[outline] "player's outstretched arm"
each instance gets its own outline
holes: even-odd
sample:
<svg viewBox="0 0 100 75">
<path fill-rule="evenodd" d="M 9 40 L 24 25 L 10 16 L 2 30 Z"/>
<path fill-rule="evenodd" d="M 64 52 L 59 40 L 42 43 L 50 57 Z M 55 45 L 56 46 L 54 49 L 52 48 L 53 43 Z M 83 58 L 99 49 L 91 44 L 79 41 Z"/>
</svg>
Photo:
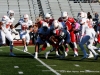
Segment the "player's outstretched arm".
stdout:
<svg viewBox="0 0 100 75">
<path fill-rule="evenodd" d="M 19 21 L 14 27 L 15 28 L 20 25 Z"/>
</svg>

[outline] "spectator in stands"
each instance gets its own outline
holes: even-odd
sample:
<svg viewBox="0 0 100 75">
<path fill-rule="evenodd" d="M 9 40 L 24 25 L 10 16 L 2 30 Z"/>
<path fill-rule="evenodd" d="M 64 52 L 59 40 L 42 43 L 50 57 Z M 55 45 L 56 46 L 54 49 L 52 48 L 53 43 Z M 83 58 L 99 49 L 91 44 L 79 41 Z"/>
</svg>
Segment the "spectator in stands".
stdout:
<svg viewBox="0 0 100 75">
<path fill-rule="evenodd" d="M 87 18 L 90 19 L 92 19 L 92 17 L 89 11 L 87 14 Z"/>
</svg>

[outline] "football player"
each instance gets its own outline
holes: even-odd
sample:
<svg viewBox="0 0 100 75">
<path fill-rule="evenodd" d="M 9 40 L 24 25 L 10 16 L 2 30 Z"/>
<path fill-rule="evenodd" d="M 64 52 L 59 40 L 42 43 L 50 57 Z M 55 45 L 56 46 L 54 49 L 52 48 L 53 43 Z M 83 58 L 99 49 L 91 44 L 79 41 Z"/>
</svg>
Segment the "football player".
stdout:
<svg viewBox="0 0 100 75">
<path fill-rule="evenodd" d="M 2 45 L 5 45 L 6 43 L 6 37 L 10 42 L 10 54 L 11 56 L 15 56 L 15 54 L 13 52 L 13 39 L 9 30 L 11 25 L 12 25 L 12 23 L 10 19 L 9 20 L 8 16 L 4 15 L 2 18 L 1 23 L 2 21 L 1 25 L 0 29 L 1 27 L 0 31 L 2 39 Z"/>
<path fill-rule="evenodd" d="M 24 46 L 23 50 L 24 52 L 28 51 L 27 47 L 30 41 L 30 37 L 29 33 L 32 32 L 32 22 L 33 21 L 29 20 L 29 18 L 28 14 L 24 14 L 23 17 L 24 18 L 21 18 L 15 26 L 15 28 L 19 25 L 21 25 L 20 37 L 22 40 Z M 31 27 L 29 30 L 30 25 Z"/>
</svg>

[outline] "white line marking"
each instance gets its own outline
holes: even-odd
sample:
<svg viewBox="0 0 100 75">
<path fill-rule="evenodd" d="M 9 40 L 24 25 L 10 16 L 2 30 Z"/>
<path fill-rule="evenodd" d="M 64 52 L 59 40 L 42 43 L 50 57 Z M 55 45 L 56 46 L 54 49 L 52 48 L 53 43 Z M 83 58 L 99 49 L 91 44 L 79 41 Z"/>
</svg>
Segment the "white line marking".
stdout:
<svg viewBox="0 0 100 75">
<path fill-rule="evenodd" d="M 85 70 L 85 72 L 92 72 L 89 70 Z"/>
<path fill-rule="evenodd" d="M 19 68 L 19 66 L 14 66 L 14 68 Z"/>
<path fill-rule="evenodd" d="M 56 65 L 47 65 L 50 66 L 58 66 Z M 45 66 L 43 65 L 35 65 L 38 66 Z"/>
<path fill-rule="evenodd" d="M 77 67 L 79 67 L 81 66 L 77 64 L 73 64 Z"/>
<path fill-rule="evenodd" d="M 23 72 L 21 71 L 17 72 L 20 74 L 23 74 Z"/>
<path fill-rule="evenodd" d="M 62 75 L 55 70 L 46 64 L 38 58 L 35 60 L 37 60 L 42 64 L 49 69 L 51 70 L 49 71 L 51 71 L 57 75 Z M 14 47 L 14 49 L 21 51 L 22 51 L 22 50 Z M 25 53 L 29 54 L 34 57 L 34 55 L 30 54 L 32 53 L 26 52 Z"/>
</svg>

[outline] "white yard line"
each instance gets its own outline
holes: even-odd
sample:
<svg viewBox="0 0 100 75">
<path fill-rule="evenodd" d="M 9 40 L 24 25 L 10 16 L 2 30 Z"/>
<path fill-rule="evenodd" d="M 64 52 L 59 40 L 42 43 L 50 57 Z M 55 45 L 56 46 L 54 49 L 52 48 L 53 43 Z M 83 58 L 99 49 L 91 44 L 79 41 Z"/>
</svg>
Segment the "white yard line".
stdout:
<svg viewBox="0 0 100 75">
<path fill-rule="evenodd" d="M 19 68 L 19 66 L 14 66 L 14 68 Z"/>
<path fill-rule="evenodd" d="M 23 74 L 23 72 L 21 71 L 17 72 L 20 74 Z"/>
<path fill-rule="evenodd" d="M 35 59 L 38 61 L 46 67 L 51 71 L 57 75 L 62 75 L 59 73 L 55 70 L 49 66 L 41 60 L 39 58 Z M 30 54 L 32 53 L 26 52 L 24 53 L 26 53 L 34 57 L 34 55 Z M 14 47 L 14 49 L 21 51 L 22 51 L 22 50 Z"/>
<path fill-rule="evenodd" d="M 79 67 L 81 66 L 77 64 L 73 64 L 75 65 L 74 66 Z"/>
<path fill-rule="evenodd" d="M 58 66 L 56 65 L 47 65 L 50 66 Z M 43 65 L 35 65 L 38 66 L 45 66 Z"/>
</svg>

